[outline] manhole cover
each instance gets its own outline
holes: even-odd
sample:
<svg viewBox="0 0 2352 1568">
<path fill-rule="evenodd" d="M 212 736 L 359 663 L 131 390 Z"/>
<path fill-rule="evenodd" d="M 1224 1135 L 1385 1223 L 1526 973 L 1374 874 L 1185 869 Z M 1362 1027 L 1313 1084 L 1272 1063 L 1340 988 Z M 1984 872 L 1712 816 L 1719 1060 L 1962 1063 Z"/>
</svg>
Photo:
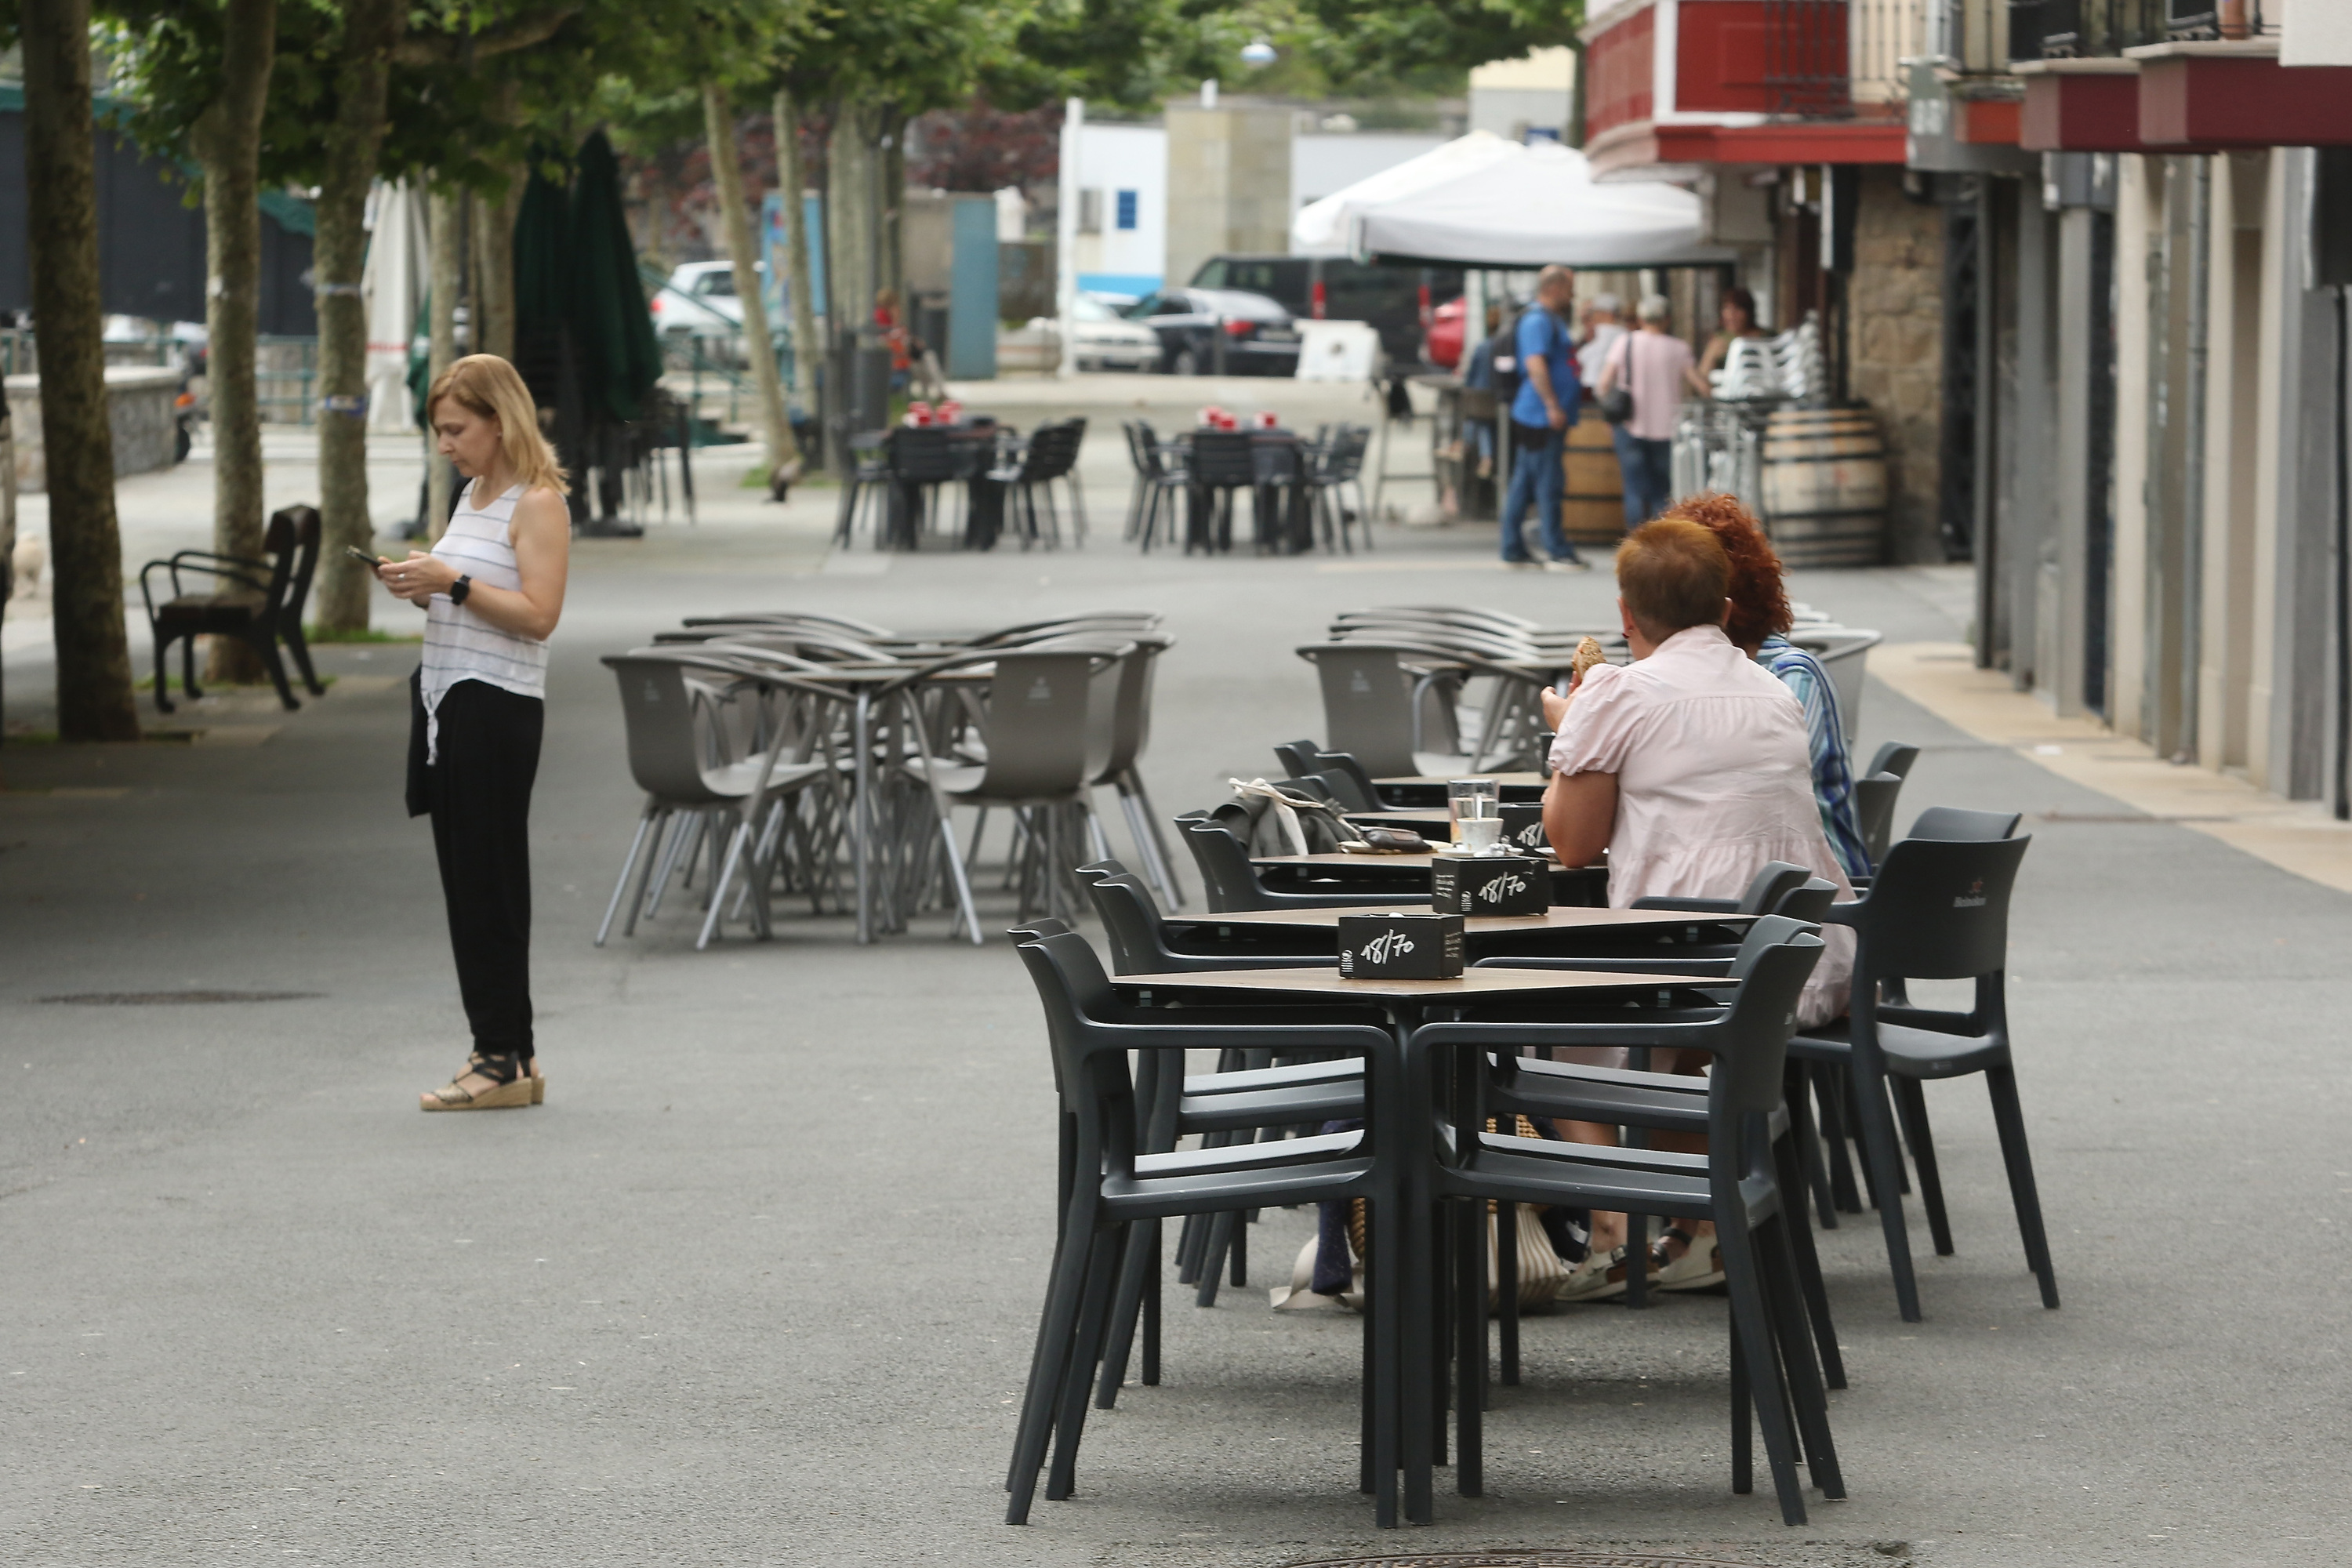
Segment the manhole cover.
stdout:
<svg viewBox="0 0 2352 1568">
<path fill-rule="evenodd" d="M 1552 1551 L 1419 1554 L 1399 1557 L 1335 1559 L 1296 1564 L 1292 1568 L 1754 1568 L 1724 1559 L 1694 1557 L 1683 1554 L 1599 1550 L 1595 1551 Z"/>
<path fill-rule="evenodd" d="M 267 1003 L 317 998 L 323 993 L 212 990 L 187 990 L 162 992 L 101 992 L 55 995 L 40 998 L 43 1003 L 57 1005 L 135 1006 L 190 1005 Z"/>
</svg>

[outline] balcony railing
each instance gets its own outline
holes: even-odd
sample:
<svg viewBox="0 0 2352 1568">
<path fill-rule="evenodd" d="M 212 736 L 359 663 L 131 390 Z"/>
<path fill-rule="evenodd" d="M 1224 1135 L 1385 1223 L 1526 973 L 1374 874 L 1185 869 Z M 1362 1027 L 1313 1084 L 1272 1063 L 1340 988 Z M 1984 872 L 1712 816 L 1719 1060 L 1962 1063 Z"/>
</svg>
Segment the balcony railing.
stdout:
<svg viewBox="0 0 2352 1568">
<path fill-rule="evenodd" d="M 1851 96 L 1859 114 L 1898 112 L 1906 89 L 1906 60 L 1930 51 L 1928 6 L 1925 0 L 1851 0 L 1849 16 Z"/>
<path fill-rule="evenodd" d="M 1765 0 L 1765 89 L 1769 114 L 1811 118 L 1840 118 L 1853 113 L 1853 98 L 1848 32 L 1851 18 L 1847 0 Z"/>
<path fill-rule="evenodd" d="M 2173 40 L 2189 41 L 2259 36 L 2277 30 L 2274 18 L 2264 18 L 2263 0 L 2010 0 L 2010 55 L 2012 59 L 2056 59 L 2116 56 L 2126 49 Z"/>
</svg>

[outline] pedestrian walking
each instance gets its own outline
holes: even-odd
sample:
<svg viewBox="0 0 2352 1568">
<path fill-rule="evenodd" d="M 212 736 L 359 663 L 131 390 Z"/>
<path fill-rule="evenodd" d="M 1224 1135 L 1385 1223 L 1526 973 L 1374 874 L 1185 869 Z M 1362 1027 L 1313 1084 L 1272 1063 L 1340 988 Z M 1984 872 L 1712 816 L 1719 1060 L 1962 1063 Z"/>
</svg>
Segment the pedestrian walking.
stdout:
<svg viewBox="0 0 2352 1568">
<path fill-rule="evenodd" d="M 1624 522 L 1629 532 L 1660 514 L 1672 500 L 1672 440 L 1682 395 L 1686 387 L 1704 396 L 1706 387 L 1695 372 L 1689 345 L 1664 330 L 1671 305 L 1662 294 L 1644 297 L 1638 306 L 1639 331 L 1621 336 L 1610 350 L 1597 389 L 1604 417 L 1611 418 L 1612 440 L 1621 468 Z M 1612 394 L 1622 387 L 1630 395 L 1630 408 L 1620 414 L 1622 403 L 1612 405 Z"/>
<path fill-rule="evenodd" d="M 1566 430 L 1576 418 L 1581 401 L 1573 342 L 1564 318 L 1573 300 L 1573 273 L 1564 266 L 1551 265 L 1538 274 L 1536 301 L 1521 315 L 1514 332 L 1520 383 L 1511 405 L 1513 468 L 1501 519 L 1501 557 L 1507 565 L 1522 568 L 1540 564 L 1580 571 L 1587 569 L 1562 530 L 1561 509 L 1564 493 L 1563 445 Z M 1528 552 L 1521 530 L 1530 505 L 1536 510 L 1548 560 L 1539 563 Z"/>
<path fill-rule="evenodd" d="M 511 363 L 492 354 L 460 358 L 429 390 L 425 410 L 440 452 L 469 483 L 434 551 L 377 566 L 390 591 L 427 613 L 422 664 L 412 679 L 412 729 L 406 795 L 411 816 L 429 814 L 462 1001 L 472 1035 L 472 1055 L 454 1080 L 420 1097 L 425 1111 L 499 1109 L 541 1102 L 546 1080 L 536 1066 L 529 971 L 531 906 L 527 820 L 541 742 L 547 641 L 562 616 L 571 531 L 565 475 L 540 428 L 533 400 Z"/>
</svg>

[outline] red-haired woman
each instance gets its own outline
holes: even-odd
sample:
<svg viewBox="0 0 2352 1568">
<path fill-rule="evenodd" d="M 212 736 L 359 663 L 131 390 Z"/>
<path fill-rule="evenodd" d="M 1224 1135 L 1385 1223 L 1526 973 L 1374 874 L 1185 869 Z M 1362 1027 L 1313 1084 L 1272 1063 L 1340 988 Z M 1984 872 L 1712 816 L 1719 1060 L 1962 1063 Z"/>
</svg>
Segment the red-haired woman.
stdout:
<svg viewBox="0 0 2352 1568">
<path fill-rule="evenodd" d="M 1710 494 L 1685 499 L 1664 514 L 1699 522 L 1717 534 L 1731 563 L 1726 636 L 1789 687 L 1803 707 L 1814 793 L 1825 837 L 1849 877 L 1870 876 L 1871 863 L 1859 822 L 1849 743 L 1833 682 L 1814 655 L 1787 640 L 1793 620 L 1777 553 L 1753 516 L 1730 494 Z"/>
</svg>

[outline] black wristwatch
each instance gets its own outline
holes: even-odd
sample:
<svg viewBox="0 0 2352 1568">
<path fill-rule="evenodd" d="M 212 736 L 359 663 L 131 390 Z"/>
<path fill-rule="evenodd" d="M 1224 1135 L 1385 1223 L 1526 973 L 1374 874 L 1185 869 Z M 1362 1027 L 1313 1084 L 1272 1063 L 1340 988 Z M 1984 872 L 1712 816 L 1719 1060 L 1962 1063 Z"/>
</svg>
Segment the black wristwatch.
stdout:
<svg viewBox="0 0 2352 1568">
<path fill-rule="evenodd" d="M 462 605 L 470 593 L 472 583 L 470 575 L 461 575 L 453 584 L 449 592 L 450 602 L 455 605 Z"/>
</svg>

